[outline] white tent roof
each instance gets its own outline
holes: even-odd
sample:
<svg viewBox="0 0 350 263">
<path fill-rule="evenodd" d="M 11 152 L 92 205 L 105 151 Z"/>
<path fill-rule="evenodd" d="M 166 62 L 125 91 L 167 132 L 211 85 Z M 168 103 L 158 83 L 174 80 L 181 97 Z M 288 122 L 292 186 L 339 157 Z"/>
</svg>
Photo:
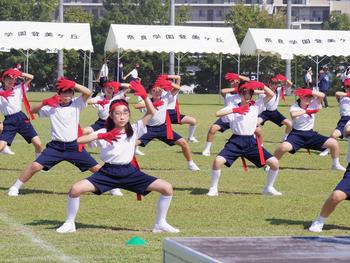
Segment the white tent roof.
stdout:
<svg viewBox="0 0 350 263">
<path fill-rule="evenodd" d="M 192 53 L 239 54 L 239 46 L 231 28 L 219 27 L 201 27 L 179 26 L 165 26 L 143 25 L 121 25 L 113 24 L 110 27 L 107 39 L 105 45 L 105 51 L 115 52 L 119 49 L 126 51 L 166 52 L 167 53 L 171 52 Z"/>
<path fill-rule="evenodd" d="M 275 29 L 265 29 L 249 28 L 241 46 L 241 55 L 256 55 L 259 53 L 263 55 L 277 55 L 284 59 L 289 59 L 293 57 L 293 55 L 310 56 L 317 56 L 315 55 L 324 56 L 324 55 L 331 56 L 350 56 L 350 31 L 313 30 Z"/>
<path fill-rule="evenodd" d="M 0 21 L 0 53 L 2 50 L 15 49 L 34 50 L 38 49 L 43 50 L 54 50 L 69 49 L 90 51 L 93 52 L 90 29 L 90 25 L 86 23 L 58 23 L 42 22 L 20 21 Z"/>
</svg>

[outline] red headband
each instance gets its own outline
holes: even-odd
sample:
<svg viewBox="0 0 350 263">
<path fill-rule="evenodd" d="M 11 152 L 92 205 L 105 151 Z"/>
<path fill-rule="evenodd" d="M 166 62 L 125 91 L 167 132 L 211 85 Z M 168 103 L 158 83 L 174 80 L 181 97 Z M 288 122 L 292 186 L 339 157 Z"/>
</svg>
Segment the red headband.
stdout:
<svg viewBox="0 0 350 263">
<path fill-rule="evenodd" d="M 345 80 L 344 79 L 343 85 L 346 86 L 350 86 L 350 79 L 349 78 Z"/>
<path fill-rule="evenodd" d="M 129 106 L 127 102 L 119 101 L 121 102 L 117 102 L 112 105 L 111 106 L 109 110 L 110 114 L 117 106 L 123 105 L 127 107 L 129 110 Z"/>
</svg>

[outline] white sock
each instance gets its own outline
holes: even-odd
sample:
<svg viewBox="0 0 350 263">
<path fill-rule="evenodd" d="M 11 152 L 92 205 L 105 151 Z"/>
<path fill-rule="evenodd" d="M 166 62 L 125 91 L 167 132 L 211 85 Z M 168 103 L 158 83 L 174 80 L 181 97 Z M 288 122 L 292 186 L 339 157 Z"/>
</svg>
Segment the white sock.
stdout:
<svg viewBox="0 0 350 263">
<path fill-rule="evenodd" d="M 211 147 L 212 143 L 213 142 L 209 142 L 207 141 L 205 145 L 204 151 L 210 152 Z"/>
<path fill-rule="evenodd" d="M 170 206 L 171 200 L 172 200 L 172 196 L 165 196 L 161 194 L 158 201 L 157 206 L 156 224 L 160 224 L 159 225 L 168 223 L 166 221 L 166 219 L 167 213 Z"/>
<path fill-rule="evenodd" d="M 19 179 L 17 179 L 15 183 L 12 187 L 14 187 L 18 189 L 20 189 L 23 185 L 24 183 Z"/>
<path fill-rule="evenodd" d="M 78 212 L 79 208 L 80 201 L 80 197 L 73 197 L 73 198 L 68 196 L 67 205 L 67 215 L 66 222 L 75 222 L 76 216 Z"/>
<path fill-rule="evenodd" d="M 212 170 L 211 184 L 210 187 L 211 188 L 217 189 L 218 188 L 218 184 L 221 174 L 221 170 Z"/>
<path fill-rule="evenodd" d="M 275 181 L 277 177 L 279 170 L 274 170 L 270 169 L 268 172 L 266 186 L 266 188 L 273 187 Z"/>
<path fill-rule="evenodd" d="M 188 160 L 188 165 L 191 166 L 195 164 L 193 161 L 194 160 L 190 160 L 189 162 Z"/>
<path fill-rule="evenodd" d="M 333 165 L 336 166 L 340 165 L 339 158 L 339 157 L 335 158 L 333 160 Z"/>
<path fill-rule="evenodd" d="M 188 132 L 189 133 L 188 138 L 192 138 L 194 135 L 194 134 L 196 127 L 195 125 L 189 125 Z"/>
<path fill-rule="evenodd" d="M 317 219 L 317 221 L 323 224 L 324 224 L 327 218 L 325 217 L 319 216 Z"/>
</svg>

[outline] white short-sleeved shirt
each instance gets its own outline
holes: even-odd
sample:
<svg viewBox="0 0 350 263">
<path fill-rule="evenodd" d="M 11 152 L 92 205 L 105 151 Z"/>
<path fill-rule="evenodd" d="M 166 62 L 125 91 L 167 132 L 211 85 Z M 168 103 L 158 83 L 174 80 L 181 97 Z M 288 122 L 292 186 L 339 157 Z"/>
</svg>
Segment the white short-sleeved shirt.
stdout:
<svg viewBox="0 0 350 263">
<path fill-rule="evenodd" d="M 235 94 L 227 93 L 224 98 L 224 103 L 225 107 L 235 107 L 241 102 L 241 98 L 240 98 L 239 94 Z M 222 116 L 221 119 L 224 123 L 229 123 L 228 115 L 224 116 Z"/>
<path fill-rule="evenodd" d="M 278 110 L 277 109 L 279 104 L 280 96 L 280 95 L 282 91 L 282 87 L 278 87 L 276 90 L 275 94 L 265 105 L 265 110 L 272 111 Z M 266 96 L 266 94 L 260 94 L 259 97 L 265 98 Z"/>
<path fill-rule="evenodd" d="M 165 123 L 166 119 L 167 108 L 168 104 L 174 100 L 174 96 L 170 93 L 172 92 L 163 92 L 161 96 L 161 100 L 163 101 L 163 105 L 158 107 L 158 109 L 155 114 L 148 123 L 147 125 L 150 126 L 157 126 L 161 125 Z"/>
<path fill-rule="evenodd" d="M 52 140 L 64 142 L 70 142 L 76 140 L 78 136 L 78 131 L 79 119 L 80 111 L 86 107 L 87 103 L 84 101 L 82 96 L 74 98 L 69 106 L 59 106 L 55 108 L 48 106 L 42 107 L 39 111 L 39 117 L 49 117 L 51 124 L 51 136 Z"/>
<path fill-rule="evenodd" d="M 311 114 L 311 116 L 305 113 L 306 114 L 304 114 L 292 119 L 292 125 L 293 129 L 304 131 L 311 130 L 314 128 L 315 114 Z M 318 99 L 313 99 L 308 107 L 308 109 L 314 110 L 317 109 L 321 109 L 321 104 L 316 100 Z M 291 106 L 290 111 L 290 112 L 303 110 L 302 109 L 297 102 Z"/>
<path fill-rule="evenodd" d="M 350 116 L 350 98 L 348 97 L 341 97 L 339 100 L 339 110 L 340 116 Z"/>
<path fill-rule="evenodd" d="M 138 70 L 134 68 L 130 73 L 131 77 L 135 79 L 139 78 L 138 77 Z"/>
<path fill-rule="evenodd" d="M 229 120 L 231 130 L 232 130 L 233 134 L 240 135 L 253 135 L 256 129 L 258 116 L 264 109 L 264 99 L 259 97 L 255 104 L 250 106 L 249 110 L 245 115 L 237 114 L 239 113 L 234 113 L 227 115 Z M 228 108 L 233 108 L 229 106 Z"/>
<path fill-rule="evenodd" d="M 308 71 L 305 75 L 304 79 L 306 83 L 312 82 L 312 76 Z"/>
<path fill-rule="evenodd" d="M 133 136 L 127 139 L 126 133 L 122 134 L 120 139 L 117 141 L 113 141 L 112 144 L 104 140 L 96 140 L 95 143 L 101 150 L 100 153 L 100 159 L 106 163 L 123 165 L 124 164 L 128 164 L 133 160 L 134 155 L 136 140 L 148 131 L 142 120 L 140 120 L 135 123 L 131 125 L 134 132 Z M 94 134 L 103 133 L 107 132 L 105 128 L 95 131 Z"/>
<path fill-rule="evenodd" d="M 3 97 L 0 96 L 0 110 L 4 116 L 11 115 L 20 112 L 22 109 L 23 92 L 22 91 L 22 84 L 19 84 L 13 88 L 14 95 L 10 97 L 8 97 L 8 101 Z M 28 89 L 26 85 L 25 87 L 26 91 Z M 4 90 L 2 89 L 0 89 L 0 90 Z"/>
<path fill-rule="evenodd" d="M 93 104 L 93 108 L 94 107 L 98 109 L 98 117 L 103 120 L 105 120 L 107 119 L 109 115 L 109 111 L 110 105 L 113 100 L 121 99 L 125 99 L 125 92 L 127 91 L 122 90 L 113 96 L 109 103 L 103 106 L 98 104 Z M 104 100 L 106 99 L 104 95 L 100 95 L 90 99 L 90 102 L 95 103 L 96 103 L 99 101 Z"/>
<path fill-rule="evenodd" d="M 176 101 L 178 98 L 178 93 L 177 93 L 173 96 L 174 98 L 168 105 L 167 109 L 172 110 L 174 110 L 176 106 Z"/>
<path fill-rule="evenodd" d="M 106 63 L 104 63 L 101 68 L 100 73 L 100 77 L 106 77 L 108 78 L 109 71 L 108 66 Z"/>
</svg>

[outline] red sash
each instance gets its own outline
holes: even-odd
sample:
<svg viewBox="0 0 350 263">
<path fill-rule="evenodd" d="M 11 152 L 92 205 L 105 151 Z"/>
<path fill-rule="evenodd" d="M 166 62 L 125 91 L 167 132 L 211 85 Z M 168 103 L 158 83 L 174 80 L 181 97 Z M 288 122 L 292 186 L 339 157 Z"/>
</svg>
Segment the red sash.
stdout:
<svg viewBox="0 0 350 263">
<path fill-rule="evenodd" d="M 81 127 L 79 123 L 78 126 L 78 138 L 84 135 L 83 132 L 82 128 Z M 82 152 L 85 146 L 85 144 L 78 144 L 78 151 L 81 152 Z"/>
<path fill-rule="evenodd" d="M 172 127 L 171 122 L 170 116 L 167 110 L 166 112 L 166 131 L 167 139 L 172 140 L 174 139 Z"/>
<path fill-rule="evenodd" d="M 21 85 L 23 96 L 23 103 L 27 113 L 28 113 L 28 114 L 30 118 L 30 119 L 34 120 L 35 118 L 34 114 L 30 111 L 30 105 L 26 95 L 26 92 L 25 87 L 23 82 Z"/>
<path fill-rule="evenodd" d="M 177 120 L 178 124 L 181 124 L 181 118 L 180 114 L 179 105 L 178 99 L 176 99 L 175 109 L 177 117 Z"/>
<path fill-rule="evenodd" d="M 140 167 L 136 159 L 135 155 L 134 154 L 132 161 L 131 160 L 131 165 L 133 166 L 138 170 L 140 170 Z M 142 196 L 141 194 L 137 194 L 137 199 L 138 201 L 142 201 Z"/>
</svg>

